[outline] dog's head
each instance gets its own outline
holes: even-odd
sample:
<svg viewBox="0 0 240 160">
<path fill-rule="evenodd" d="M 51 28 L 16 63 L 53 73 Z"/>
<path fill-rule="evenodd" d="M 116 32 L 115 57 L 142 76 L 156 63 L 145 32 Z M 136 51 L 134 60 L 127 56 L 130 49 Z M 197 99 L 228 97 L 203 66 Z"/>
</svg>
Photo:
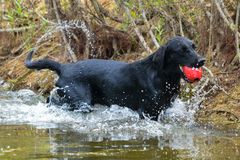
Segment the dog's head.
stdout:
<svg viewBox="0 0 240 160">
<path fill-rule="evenodd" d="M 159 49 L 155 55 L 154 60 L 154 61 L 158 61 L 159 66 L 163 69 L 172 69 L 178 72 L 179 72 L 186 81 L 193 81 L 188 79 L 185 72 L 185 71 L 182 70 L 182 67 L 191 68 L 199 68 L 204 65 L 205 61 L 205 59 L 199 55 L 196 51 L 196 47 L 194 43 L 190 40 L 188 38 L 177 36 L 179 37 L 175 37 L 167 42 L 164 46 Z"/>
</svg>

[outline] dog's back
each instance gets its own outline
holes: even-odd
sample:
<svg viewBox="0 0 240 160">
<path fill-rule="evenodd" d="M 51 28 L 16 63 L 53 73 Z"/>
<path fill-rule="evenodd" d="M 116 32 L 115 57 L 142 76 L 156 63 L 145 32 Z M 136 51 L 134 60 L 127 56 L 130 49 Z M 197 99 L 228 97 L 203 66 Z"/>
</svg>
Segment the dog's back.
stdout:
<svg viewBox="0 0 240 160">
<path fill-rule="evenodd" d="M 61 64 L 55 61 L 48 59 L 44 59 L 33 61 L 32 62 L 32 57 L 35 51 L 33 49 L 28 55 L 25 61 L 25 66 L 30 69 L 38 69 L 36 70 L 48 69 L 54 71 L 60 76 L 65 76 L 65 75 L 69 77 L 72 76 L 77 78 L 78 77 L 82 75 L 90 75 L 99 74 L 103 76 L 107 73 L 112 71 L 113 70 L 117 71 L 119 69 L 127 65 L 128 64 L 123 62 L 111 60 L 94 59 L 79 61 L 75 63 Z"/>
</svg>

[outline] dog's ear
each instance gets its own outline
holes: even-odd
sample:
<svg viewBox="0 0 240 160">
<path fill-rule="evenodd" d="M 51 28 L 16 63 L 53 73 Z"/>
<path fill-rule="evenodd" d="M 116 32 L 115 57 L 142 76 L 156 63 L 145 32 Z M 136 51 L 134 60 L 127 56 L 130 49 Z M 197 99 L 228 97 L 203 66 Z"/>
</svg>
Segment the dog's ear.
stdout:
<svg viewBox="0 0 240 160">
<path fill-rule="evenodd" d="M 166 53 L 166 48 L 167 47 L 163 46 L 161 47 L 154 53 L 153 58 L 153 62 L 158 65 L 159 68 L 162 69 L 163 69 L 165 64 L 164 64 Z"/>
</svg>

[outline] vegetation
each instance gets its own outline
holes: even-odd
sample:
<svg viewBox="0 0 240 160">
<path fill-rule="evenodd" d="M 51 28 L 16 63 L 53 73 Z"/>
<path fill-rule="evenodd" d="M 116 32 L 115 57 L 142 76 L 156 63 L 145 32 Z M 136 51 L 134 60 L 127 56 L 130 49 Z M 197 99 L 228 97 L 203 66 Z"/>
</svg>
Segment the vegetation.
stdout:
<svg viewBox="0 0 240 160">
<path fill-rule="evenodd" d="M 230 99 L 234 101 L 233 103 L 240 107 L 239 98 L 236 93 L 232 93 L 233 88 L 240 88 L 239 84 L 240 70 L 240 45 L 239 41 L 240 33 L 239 28 L 240 2 L 237 0 L 47 0 L 43 1 L 37 0 L 14 0 L 10 1 L 2 0 L 0 5 L 1 9 L 0 28 L 0 61 L 1 67 L 0 72 L 0 76 L 10 83 L 10 89 L 16 89 L 28 87 L 44 94 L 49 93 L 52 87 L 55 76 L 50 71 L 41 71 L 37 73 L 27 70 L 23 64 L 26 54 L 30 49 L 36 48 L 38 58 L 48 57 L 63 62 L 73 62 L 79 59 L 94 58 L 109 58 L 130 61 L 144 57 L 151 53 L 170 38 L 177 35 L 186 36 L 194 40 L 197 44 L 199 53 L 206 57 L 207 61 L 207 66 L 204 79 L 198 86 L 192 87 L 192 91 L 188 93 L 184 92 L 183 96 L 188 98 L 192 96 L 192 92 L 199 92 L 202 97 L 212 97 L 222 93 L 227 97 L 226 101 Z M 219 105 L 215 102 L 213 106 L 211 101 L 204 101 L 207 109 L 212 108 L 217 108 Z M 231 105 L 225 107 L 231 109 Z M 237 106 L 235 110 L 240 110 Z M 235 116 L 240 117 L 240 114 Z"/>
</svg>

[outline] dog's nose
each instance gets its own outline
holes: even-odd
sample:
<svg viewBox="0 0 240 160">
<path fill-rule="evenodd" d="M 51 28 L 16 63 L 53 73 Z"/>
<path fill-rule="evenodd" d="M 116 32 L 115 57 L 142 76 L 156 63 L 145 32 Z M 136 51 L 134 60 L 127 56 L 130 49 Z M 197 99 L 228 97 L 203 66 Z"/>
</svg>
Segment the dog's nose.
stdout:
<svg viewBox="0 0 240 160">
<path fill-rule="evenodd" d="M 206 58 L 200 58 L 199 60 L 198 58 L 197 66 L 199 67 L 203 66 L 206 60 L 204 59 Z"/>
</svg>

